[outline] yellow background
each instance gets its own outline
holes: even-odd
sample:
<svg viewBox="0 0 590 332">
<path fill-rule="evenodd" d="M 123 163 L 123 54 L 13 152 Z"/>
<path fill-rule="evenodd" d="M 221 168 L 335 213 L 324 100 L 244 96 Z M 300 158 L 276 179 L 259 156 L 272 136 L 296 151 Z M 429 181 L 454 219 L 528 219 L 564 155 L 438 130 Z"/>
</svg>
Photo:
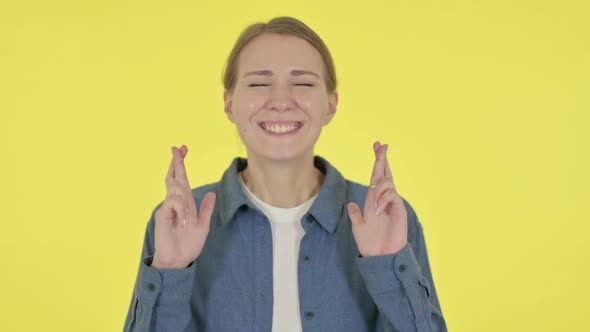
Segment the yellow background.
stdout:
<svg viewBox="0 0 590 332">
<path fill-rule="evenodd" d="M 221 75 L 224 61 L 240 31 L 248 24 L 282 14 L 298 17 L 318 32 L 333 52 L 339 80 L 340 106 L 334 121 L 325 129 L 315 152 L 331 161 L 347 178 L 367 184 L 373 163 L 372 142 L 377 139 L 390 144 L 389 160 L 400 193 L 411 202 L 423 223 L 436 286 L 450 331 L 584 331 L 590 324 L 590 267 L 589 151 L 590 69 L 590 7 L 586 1 L 405 1 L 296 1 L 283 4 L 278 1 L 3 1 L 0 5 L 0 225 L 0 331 L 121 331 L 136 276 L 145 227 L 153 208 L 165 197 L 164 178 L 171 154 L 170 145 L 189 145 L 187 164 L 192 187 L 218 180 L 235 155 L 246 155 L 236 131 L 223 113 Z"/>
</svg>

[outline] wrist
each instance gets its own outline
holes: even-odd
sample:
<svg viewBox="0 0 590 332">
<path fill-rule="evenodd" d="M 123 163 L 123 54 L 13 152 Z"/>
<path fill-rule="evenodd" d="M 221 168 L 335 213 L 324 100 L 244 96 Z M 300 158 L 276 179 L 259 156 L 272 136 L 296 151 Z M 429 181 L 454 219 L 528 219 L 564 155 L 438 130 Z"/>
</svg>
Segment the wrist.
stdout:
<svg viewBox="0 0 590 332">
<path fill-rule="evenodd" d="M 359 256 L 362 257 L 371 257 L 389 255 L 395 255 L 400 253 L 407 245 L 407 241 L 405 241 L 405 242 L 399 245 L 386 248 L 377 249 L 370 251 L 363 252 L 359 251 Z"/>
<path fill-rule="evenodd" d="M 183 262 L 179 262 L 169 261 L 163 260 L 156 255 L 155 255 L 150 266 L 151 267 L 155 269 L 182 269 L 186 268 L 191 265 L 189 261 L 189 263 Z"/>
</svg>

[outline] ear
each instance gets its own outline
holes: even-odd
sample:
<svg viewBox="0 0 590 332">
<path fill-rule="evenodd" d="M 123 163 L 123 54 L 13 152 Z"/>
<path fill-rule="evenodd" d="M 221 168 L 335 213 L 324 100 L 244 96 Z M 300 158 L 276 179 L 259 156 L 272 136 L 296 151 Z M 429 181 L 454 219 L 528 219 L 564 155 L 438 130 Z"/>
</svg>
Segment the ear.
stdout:
<svg viewBox="0 0 590 332">
<path fill-rule="evenodd" d="M 338 98 L 338 93 L 339 92 L 335 91 L 333 93 L 329 94 L 328 107 L 328 111 L 325 116 L 324 125 L 326 125 L 331 122 L 331 121 L 337 110 Z"/>
<path fill-rule="evenodd" d="M 226 115 L 227 115 L 229 120 L 233 123 L 235 123 L 235 120 L 234 115 L 232 109 L 232 94 L 226 89 L 224 89 L 224 108 Z"/>
</svg>

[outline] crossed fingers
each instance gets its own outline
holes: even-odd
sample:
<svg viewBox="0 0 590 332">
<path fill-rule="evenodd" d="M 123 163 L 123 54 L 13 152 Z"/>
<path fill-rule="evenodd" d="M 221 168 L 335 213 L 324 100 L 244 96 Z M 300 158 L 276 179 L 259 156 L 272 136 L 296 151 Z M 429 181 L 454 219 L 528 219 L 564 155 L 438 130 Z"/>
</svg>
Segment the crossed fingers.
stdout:
<svg viewBox="0 0 590 332">
<path fill-rule="evenodd" d="M 179 149 L 173 146 L 172 149 L 173 157 L 170 164 L 167 175 L 165 180 L 168 193 L 167 192 L 167 197 L 174 196 L 172 195 L 182 194 L 182 192 L 187 190 L 191 190 L 189 182 L 187 177 L 186 170 L 184 163 L 184 157 L 186 156 L 187 150 L 186 146 L 184 145 Z"/>
<path fill-rule="evenodd" d="M 370 186 L 370 190 L 374 190 L 374 205 L 376 214 L 379 215 L 387 206 L 387 205 L 393 201 L 397 194 L 387 157 L 388 144 L 381 145 L 379 142 L 375 142 L 373 146 L 376 158 L 371 178 Z"/>
<path fill-rule="evenodd" d="M 169 167 L 165 181 L 167 189 L 166 201 L 168 206 L 178 214 L 178 217 L 182 224 L 186 224 L 188 216 L 192 215 L 197 213 L 196 208 L 190 202 L 193 198 L 184 163 L 184 159 L 189 149 L 184 145 L 179 149 L 172 146 L 172 151 L 173 157 Z"/>
</svg>

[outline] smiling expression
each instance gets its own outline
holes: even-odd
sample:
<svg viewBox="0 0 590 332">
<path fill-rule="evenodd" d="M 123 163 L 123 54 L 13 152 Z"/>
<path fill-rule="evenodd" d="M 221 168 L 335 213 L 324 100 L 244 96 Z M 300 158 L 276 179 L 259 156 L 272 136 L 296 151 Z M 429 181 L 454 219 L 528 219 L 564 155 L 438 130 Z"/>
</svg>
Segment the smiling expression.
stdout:
<svg viewBox="0 0 590 332">
<path fill-rule="evenodd" d="M 233 92 L 225 91 L 224 96 L 225 110 L 230 120 L 235 123 L 240 136 L 248 151 L 248 155 L 277 160 L 284 160 L 313 155 L 313 148 L 319 137 L 323 126 L 329 123 L 335 113 L 338 97 L 336 92 L 330 93 L 326 91 L 324 65 L 320 53 L 305 40 L 293 36 L 266 33 L 256 37 L 242 49 L 238 61 L 238 68 L 236 84 Z"/>
</svg>

